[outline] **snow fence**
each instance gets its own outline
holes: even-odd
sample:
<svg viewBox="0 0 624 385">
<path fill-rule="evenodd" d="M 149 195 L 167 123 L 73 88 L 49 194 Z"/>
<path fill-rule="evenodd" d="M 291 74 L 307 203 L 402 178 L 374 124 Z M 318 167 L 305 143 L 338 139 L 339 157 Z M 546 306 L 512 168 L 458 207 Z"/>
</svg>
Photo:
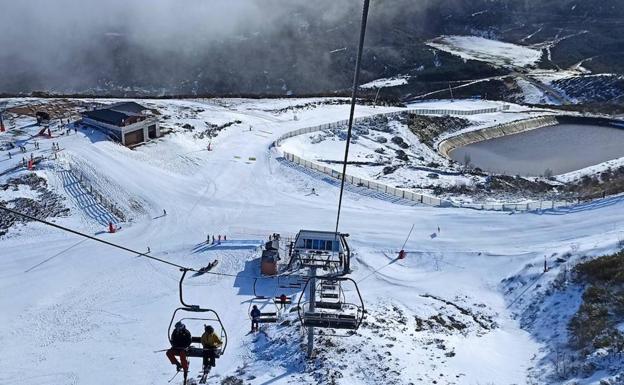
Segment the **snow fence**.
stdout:
<svg viewBox="0 0 624 385">
<path fill-rule="evenodd" d="M 356 186 L 365 188 L 394 196 L 400 198 L 432 206 L 443 207 L 449 207 L 453 205 L 450 202 L 437 198 L 386 185 L 346 174 L 345 177 L 345 182 Z M 289 161 L 309 169 L 320 172 L 339 180 L 342 178 L 342 173 L 338 171 L 299 157 L 291 153 L 283 152 L 284 158 Z"/>
</svg>

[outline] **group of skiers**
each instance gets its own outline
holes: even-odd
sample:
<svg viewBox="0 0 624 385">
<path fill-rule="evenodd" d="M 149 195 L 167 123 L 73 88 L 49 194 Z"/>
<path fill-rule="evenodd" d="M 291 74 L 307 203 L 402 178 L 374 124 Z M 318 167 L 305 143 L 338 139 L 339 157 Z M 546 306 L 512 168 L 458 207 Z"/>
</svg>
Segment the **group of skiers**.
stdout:
<svg viewBox="0 0 624 385">
<path fill-rule="evenodd" d="M 54 151 L 60 151 L 60 147 L 58 142 L 52 142 L 52 147 L 50 148 Z M 19 145 L 18 148 L 21 153 L 26 153 L 27 149 L 25 145 Z M 33 145 L 33 146 L 35 150 L 39 150 L 40 146 L 39 142 L 35 141 L 34 140 Z M 11 159 L 13 154 L 9 151 L 6 153 L 8 154 L 8 158 Z M 33 158 L 33 154 L 31 152 L 31 159 Z"/>
<path fill-rule="evenodd" d="M 213 236 L 212 234 L 212 238 L 210 234 L 207 235 L 206 243 L 209 244 L 220 244 L 222 240 L 225 241 L 227 241 L 227 236 L 225 235 L 222 236 L 218 234 L 216 239 L 214 234 Z M 212 242 L 211 243 L 211 238 L 212 240 Z"/>
</svg>

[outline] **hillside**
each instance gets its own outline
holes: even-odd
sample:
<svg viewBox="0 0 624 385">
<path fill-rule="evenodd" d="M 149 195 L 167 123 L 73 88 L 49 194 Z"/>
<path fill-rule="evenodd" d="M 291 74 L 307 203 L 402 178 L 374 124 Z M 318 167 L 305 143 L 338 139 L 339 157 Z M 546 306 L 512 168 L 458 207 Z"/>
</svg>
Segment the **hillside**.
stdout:
<svg viewBox="0 0 624 385">
<path fill-rule="evenodd" d="M 121 24 L 113 18 L 94 24 L 73 15 L 72 8 L 85 13 L 87 9 L 69 4 L 67 13 L 45 8 L 27 9 L 28 1 L 10 8 L 0 16 L 0 23 L 12 32 L 0 35 L 0 62 L 8 64 L 0 75 L 0 93 L 28 93 L 34 91 L 110 95 L 222 95 L 265 94 L 278 95 L 340 92 L 349 88 L 360 12 L 358 2 L 353 0 L 339 4 L 326 0 L 311 6 L 302 1 L 249 3 L 248 7 L 232 9 L 220 4 L 211 10 L 168 6 L 167 1 L 159 0 L 167 4 L 169 15 L 143 8 L 126 7 L 123 20 L 128 17 L 136 19 L 130 26 Z M 467 61 L 429 48 L 425 42 L 440 35 L 477 35 L 537 47 L 546 53 L 539 67 L 565 69 L 580 65 L 596 73 L 624 73 L 621 60 L 624 10 L 619 1 L 602 1 L 596 6 L 569 0 L 531 1 L 488 0 L 454 1 L 426 1 L 388 0 L 372 3 L 362 78 L 363 82 L 400 75 L 410 75 L 410 84 L 381 93 L 390 96 L 416 95 L 447 88 L 449 81 L 472 80 L 504 75 L 509 72 L 475 61 Z M 474 87 L 464 96 L 510 97 L 504 82 L 491 80 L 486 87 Z M 20 31 L 26 21 L 38 24 L 42 33 L 32 37 L 30 31 Z M 103 16 L 112 12 L 107 6 L 98 5 Z M 74 31 L 70 38 L 65 27 L 70 22 Z M 244 15 L 236 18 L 226 16 L 235 11 Z"/>
</svg>

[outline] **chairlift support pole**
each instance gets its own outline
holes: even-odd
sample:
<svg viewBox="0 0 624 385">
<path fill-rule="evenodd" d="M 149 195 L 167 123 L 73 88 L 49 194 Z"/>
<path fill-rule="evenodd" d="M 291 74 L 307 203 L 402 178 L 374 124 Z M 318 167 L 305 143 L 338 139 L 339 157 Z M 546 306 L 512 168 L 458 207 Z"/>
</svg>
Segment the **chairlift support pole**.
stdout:
<svg viewBox="0 0 624 385">
<path fill-rule="evenodd" d="M 187 273 L 188 273 L 189 269 L 185 268 L 181 268 L 180 270 L 182 271 L 182 275 L 179 282 L 179 298 L 180 302 L 184 307 L 194 309 L 199 308 L 199 305 L 190 305 L 184 302 L 183 295 L 183 282 Z"/>
<path fill-rule="evenodd" d="M 308 304 L 310 313 L 315 311 L 316 291 L 316 267 L 311 267 L 309 270 L 309 305 Z M 310 359 L 313 355 L 314 339 L 314 326 L 310 326 L 308 329 L 307 357 Z"/>
</svg>

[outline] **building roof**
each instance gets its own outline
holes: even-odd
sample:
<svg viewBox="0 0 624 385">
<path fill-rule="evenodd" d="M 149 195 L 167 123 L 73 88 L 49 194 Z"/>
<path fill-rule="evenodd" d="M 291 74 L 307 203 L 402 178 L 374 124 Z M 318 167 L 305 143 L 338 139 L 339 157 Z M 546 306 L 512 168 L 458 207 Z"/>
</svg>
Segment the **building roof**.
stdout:
<svg viewBox="0 0 624 385">
<path fill-rule="evenodd" d="M 334 239 L 338 238 L 339 239 L 342 234 L 331 231 L 306 230 L 305 230 L 300 230 L 297 237 L 302 237 L 308 239 L 312 239 L 327 240 Z"/>
<path fill-rule="evenodd" d="M 130 116 L 125 113 L 107 109 L 98 109 L 100 110 L 87 111 L 83 112 L 83 115 L 94 120 L 105 123 L 110 124 L 117 126 L 123 126 L 123 121 Z"/>
<path fill-rule="evenodd" d="M 135 102 L 122 102 L 107 106 L 103 108 L 95 110 L 83 112 L 83 115 L 97 121 L 118 126 L 122 126 L 124 121 L 130 117 L 135 116 L 141 116 L 143 111 L 148 109 L 147 108 Z"/>
<path fill-rule="evenodd" d="M 125 113 L 134 114 L 141 114 L 145 110 L 149 109 L 135 102 L 120 102 L 106 107 L 106 109 L 112 110 Z"/>
</svg>

